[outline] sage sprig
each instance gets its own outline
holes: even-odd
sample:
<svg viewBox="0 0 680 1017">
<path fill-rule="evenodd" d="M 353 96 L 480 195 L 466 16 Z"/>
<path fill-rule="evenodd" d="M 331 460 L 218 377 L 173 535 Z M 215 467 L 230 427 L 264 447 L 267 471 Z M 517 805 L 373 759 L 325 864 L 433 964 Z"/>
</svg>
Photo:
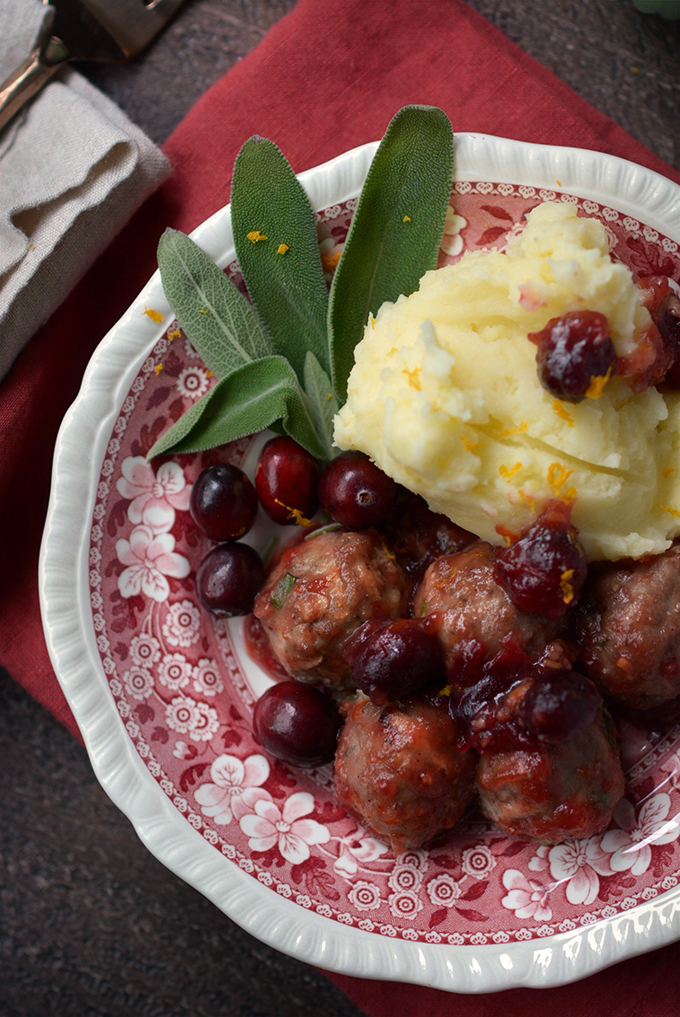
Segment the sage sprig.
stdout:
<svg viewBox="0 0 680 1017">
<path fill-rule="evenodd" d="M 276 352 L 286 357 L 301 380 L 307 351 L 311 351 L 325 370 L 329 370 L 328 347 L 326 330 L 328 294 L 318 247 L 313 209 L 305 192 L 282 153 L 272 142 L 256 136 L 245 143 L 236 158 L 232 182 L 231 215 L 236 253 L 249 295 L 270 332 Z"/>
<path fill-rule="evenodd" d="M 207 366 L 219 380 L 245 363 L 273 354 L 274 348 L 260 317 L 248 300 L 207 255 L 188 237 L 179 231 L 168 229 L 160 239 L 157 255 L 164 290 L 178 323 L 190 339 Z"/>
<path fill-rule="evenodd" d="M 339 401 L 346 398 L 347 379 L 353 365 L 354 347 L 361 338 L 370 315 L 375 315 L 385 301 L 395 301 L 401 294 L 408 296 L 417 289 L 423 274 L 436 266 L 451 189 L 453 169 L 453 136 L 450 122 L 443 111 L 435 107 L 409 106 L 400 110 L 391 122 L 370 166 L 330 290 L 328 334 L 333 385 Z"/>
<path fill-rule="evenodd" d="M 284 431 L 320 460 L 332 458 L 333 417 L 344 399 L 355 346 L 361 338 L 368 319 L 383 302 L 414 291 L 424 271 L 436 265 L 453 173 L 453 136 L 447 116 L 435 107 L 413 106 L 402 108 L 391 122 L 371 165 L 329 293 L 324 279 L 311 204 L 286 159 L 274 144 L 254 136 L 240 150 L 234 168 L 231 214 L 236 251 L 251 302 L 193 241 L 177 231 L 167 230 L 159 243 L 158 258 L 164 291 L 180 325 L 218 381 L 152 447 L 148 459 L 162 453 L 203 451 L 271 426 Z"/>
</svg>

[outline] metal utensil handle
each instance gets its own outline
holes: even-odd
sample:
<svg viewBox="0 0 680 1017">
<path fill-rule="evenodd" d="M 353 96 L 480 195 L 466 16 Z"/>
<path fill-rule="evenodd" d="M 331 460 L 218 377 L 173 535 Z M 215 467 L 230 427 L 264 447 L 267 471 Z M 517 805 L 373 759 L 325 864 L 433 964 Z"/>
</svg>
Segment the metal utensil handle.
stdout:
<svg viewBox="0 0 680 1017">
<path fill-rule="evenodd" d="M 69 55 L 61 40 L 51 36 L 45 45 L 37 47 L 27 59 L 0 87 L 0 129 L 7 125 L 15 115 L 52 77 L 67 61 Z"/>
</svg>

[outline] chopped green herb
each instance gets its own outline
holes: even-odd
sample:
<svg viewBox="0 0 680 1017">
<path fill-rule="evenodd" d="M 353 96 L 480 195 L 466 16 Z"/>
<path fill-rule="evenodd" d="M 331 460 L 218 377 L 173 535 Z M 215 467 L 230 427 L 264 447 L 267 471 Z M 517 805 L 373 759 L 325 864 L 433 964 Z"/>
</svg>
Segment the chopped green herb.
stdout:
<svg viewBox="0 0 680 1017">
<path fill-rule="evenodd" d="M 298 580 L 298 578 L 290 573 L 285 573 L 279 581 L 270 598 L 270 603 L 277 609 L 281 608 Z"/>
</svg>

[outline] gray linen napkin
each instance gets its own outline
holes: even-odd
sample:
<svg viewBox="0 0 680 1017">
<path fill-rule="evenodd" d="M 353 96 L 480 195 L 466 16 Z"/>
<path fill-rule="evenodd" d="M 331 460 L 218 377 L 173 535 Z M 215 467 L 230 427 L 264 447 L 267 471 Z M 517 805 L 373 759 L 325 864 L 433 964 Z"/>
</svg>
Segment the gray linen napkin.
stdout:
<svg viewBox="0 0 680 1017">
<path fill-rule="evenodd" d="M 116 106 L 75 71 L 64 68 L 0 133 L 0 379 L 5 375 L 23 346 L 57 307 L 144 199 L 169 175 L 170 166 L 163 154 Z M 0 84 L 11 75 L 35 47 L 49 10 L 40 0 L 0 0 Z"/>
</svg>

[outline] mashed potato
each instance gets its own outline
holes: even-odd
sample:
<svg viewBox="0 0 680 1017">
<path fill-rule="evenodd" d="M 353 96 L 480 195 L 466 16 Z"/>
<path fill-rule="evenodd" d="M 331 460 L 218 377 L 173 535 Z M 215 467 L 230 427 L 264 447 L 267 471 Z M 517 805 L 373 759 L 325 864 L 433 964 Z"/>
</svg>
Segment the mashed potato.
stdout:
<svg viewBox="0 0 680 1017">
<path fill-rule="evenodd" d="M 663 552 L 680 528 L 680 393 L 662 394 L 654 386 L 634 395 L 624 378 L 610 378 L 599 397 L 574 404 L 557 400 L 539 384 L 536 365 L 536 347 L 526 336 L 543 328 L 549 319 L 577 309 L 597 310 L 608 318 L 617 355 L 629 354 L 651 321 L 627 268 L 611 261 L 604 227 L 598 221 L 578 217 L 574 205 L 546 203 L 531 211 L 526 229 L 508 245 L 508 252 L 469 252 L 456 264 L 425 274 L 416 294 L 383 305 L 356 348 L 347 401 L 335 418 L 335 442 L 341 449 L 360 448 L 394 479 L 425 497 L 431 508 L 494 544 L 502 542 L 501 531 L 517 533 L 529 525 L 551 496 L 573 501 L 573 519 L 590 560 Z"/>
</svg>

